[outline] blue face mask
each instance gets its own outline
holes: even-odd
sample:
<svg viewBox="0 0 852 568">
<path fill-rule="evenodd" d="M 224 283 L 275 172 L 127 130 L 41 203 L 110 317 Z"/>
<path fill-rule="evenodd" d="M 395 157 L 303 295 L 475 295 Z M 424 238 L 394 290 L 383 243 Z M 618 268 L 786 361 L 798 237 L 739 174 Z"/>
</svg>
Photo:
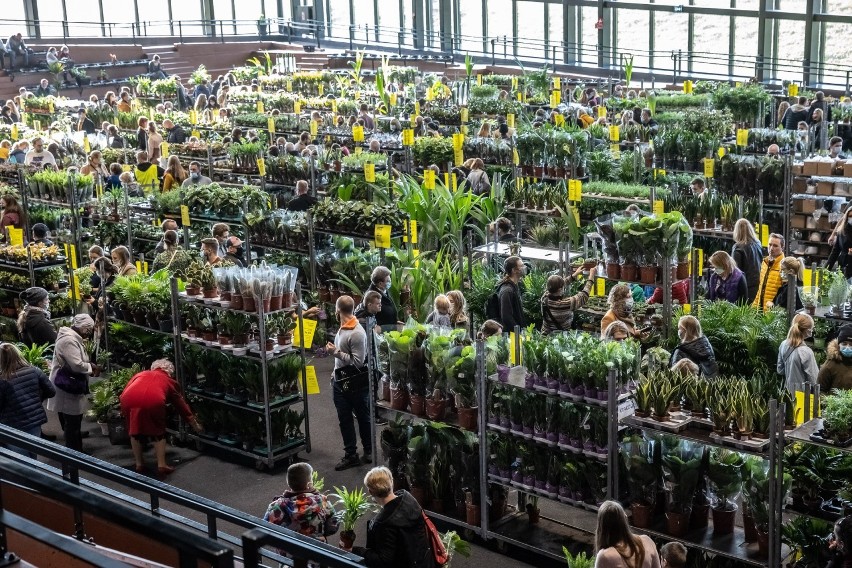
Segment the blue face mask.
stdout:
<svg viewBox="0 0 852 568">
<path fill-rule="evenodd" d="M 852 358 L 852 347 L 841 347 L 840 350 L 841 354 L 845 357 L 847 357 Z"/>
</svg>

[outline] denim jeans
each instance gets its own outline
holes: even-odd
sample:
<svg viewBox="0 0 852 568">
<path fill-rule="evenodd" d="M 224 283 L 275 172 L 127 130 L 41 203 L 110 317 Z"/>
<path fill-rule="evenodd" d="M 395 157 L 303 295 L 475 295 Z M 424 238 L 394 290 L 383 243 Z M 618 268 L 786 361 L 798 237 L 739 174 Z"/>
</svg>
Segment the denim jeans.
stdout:
<svg viewBox="0 0 852 568">
<path fill-rule="evenodd" d="M 24 60 L 24 64 L 23 67 L 29 67 L 29 52 L 25 50 L 21 53 L 10 50 L 7 49 L 6 53 L 7 53 L 10 59 L 10 69 L 14 69 L 16 66 L 18 56 L 23 56 Z"/>
<path fill-rule="evenodd" d="M 365 453 L 372 453 L 372 442 L 370 425 L 369 392 L 368 388 L 363 388 L 355 391 L 345 392 L 336 385 L 333 380 L 332 384 L 333 392 L 333 401 L 337 411 L 340 429 L 344 444 L 345 456 L 357 456 L 357 442 L 353 417 L 354 412 L 358 422 L 358 428 Z"/>
</svg>

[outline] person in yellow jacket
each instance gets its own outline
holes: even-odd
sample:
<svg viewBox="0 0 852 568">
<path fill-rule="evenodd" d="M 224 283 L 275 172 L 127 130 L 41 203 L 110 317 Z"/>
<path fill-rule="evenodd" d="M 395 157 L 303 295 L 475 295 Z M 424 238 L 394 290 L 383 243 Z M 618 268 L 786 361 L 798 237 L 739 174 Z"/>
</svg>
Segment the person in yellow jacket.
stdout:
<svg viewBox="0 0 852 568">
<path fill-rule="evenodd" d="M 147 151 L 138 151 L 136 154 L 137 163 L 134 169 L 134 176 L 138 185 L 142 188 L 143 192 L 147 195 L 153 192 L 159 192 L 161 185 L 161 180 L 163 180 L 165 174 L 165 170 L 159 166 L 150 162 Z"/>
<path fill-rule="evenodd" d="M 769 308 L 768 304 L 772 302 L 782 284 L 781 277 L 781 264 L 784 258 L 784 236 L 772 232 L 769 236 L 767 249 L 769 254 L 762 260 L 759 281 L 759 287 L 752 306 L 767 311 Z"/>
</svg>

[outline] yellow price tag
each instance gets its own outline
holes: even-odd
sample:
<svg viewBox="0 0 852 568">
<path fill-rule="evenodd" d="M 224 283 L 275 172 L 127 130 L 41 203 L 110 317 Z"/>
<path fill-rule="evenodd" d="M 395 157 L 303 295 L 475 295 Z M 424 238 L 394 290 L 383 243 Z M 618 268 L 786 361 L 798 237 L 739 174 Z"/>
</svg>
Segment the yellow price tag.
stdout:
<svg viewBox="0 0 852 568">
<path fill-rule="evenodd" d="M 803 282 L 805 286 L 813 286 L 814 284 L 813 273 L 812 269 L 805 268 L 803 271 Z"/>
<path fill-rule="evenodd" d="M 361 146 L 357 146 L 353 149 L 355 150 L 355 154 L 358 155 L 362 153 L 363 149 Z"/>
<path fill-rule="evenodd" d="M 560 103 L 560 101 L 561 95 L 559 91 L 554 91 L 551 93 L 550 100 L 550 104 L 551 108 L 556 108 Z"/>
<path fill-rule="evenodd" d="M 611 142 L 620 142 L 620 127 L 617 125 L 609 126 L 609 137 Z"/>
<path fill-rule="evenodd" d="M 143 271 L 145 275 L 148 275 L 149 273 L 149 263 L 146 261 L 142 263 L 143 265 Z"/>
<path fill-rule="evenodd" d="M 135 263 L 135 266 L 138 274 L 142 274 L 143 272 L 142 265 L 141 261 L 137 260 Z"/>
<path fill-rule="evenodd" d="M 653 203 L 653 214 L 657 215 L 665 213 L 664 212 L 664 201 L 662 200 L 655 200 Z"/>
<path fill-rule="evenodd" d="M 760 230 L 759 232 L 761 240 L 761 244 L 765 247 L 768 246 L 769 234 L 769 229 L 768 225 L 764 224 L 765 225 L 760 225 Z"/>
<path fill-rule="evenodd" d="M 200 139 L 201 135 L 199 131 L 197 130 L 192 130 L 191 136 Z"/>
<path fill-rule="evenodd" d="M 69 247 L 70 251 L 71 265 L 73 270 L 76 270 L 78 267 L 78 262 L 76 249 L 76 245 L 72 244 Z"/>
<path fill-rule="evenodd" d="M 789 97 L 794 97 L 798 96 L 799 88 L 798 84 L 792 83 L 787 87 L 787 92 Z"/>
<path fill-rule="evenodd" d="M 375 164 L 371 163 L 364 163 L 364 170 L 365 181 L 368 183 L 375 183 L 376 179 L 375 170 Z"/>
<path fill-rule="evenodd" d="M 428 190 L 434 190 L 436 186 L 436 173 L 433 169 L 428 169 L 424 171 L 424 187 Z"/>
<path fill-rule="evenodd" d="M 466 124 L 469 120 L 469 109 L 466 107 L 462 107 L 460 112 L 461 116 L 461 122 Z"/>
<path fill-rule="evenodd" d="M 288 79 L 286 83 L 286 90 L 288 91 L 292 91 L 293 89 L 292 80 L 290 79 Z"/>
<path fill-rule="evenodd" d="M 452 173 L 450 177 L 451 177 L 451 188 L 452 192 L 456 192 L 458 188 L 457 185 L 457 177 L 455 173 Z"/>
<path fill-rule="evenodd" d="M 294 104 L 294 113 L 296 114 L 300 114 L 301 112 L 301 102 L 299 101 L 295 101 Z"/>
<path fill-rule="evenodd" d="M 803 391 L 796 391 L 795 396 L 795 417 L 796 425 L 800 425 L 804 422 L 805 400 L 805 395 Z M 808 404 L 811 410 L 811 418 L 819 417 L 819 404 L 815 405 L 818 408 L 814 408 L 814 395 L 810 395 L 808 398 Z"/>
<path fill-rule="evenodd" d="M 519 164 L 519 154 L 516 148 L 513 148 L 513 165 L 518 166 Z"/>
<path fill-rule="evenodd" d="M 430 101 L 434 100 L 434 93 L 432 89 L 430 88 L 431 89 L 427 89 L 425 96 L 426 101 Z"/>
<path fill-rule="evenodd" d="M 598 106 L 598 118 L 606 118 L 607 114 L 607 111 L 606 107 L 602 106 Z"/>
<path fill-rule="evenodd" d="M 744 147 L 748 145 L 748 129 L 738 129 L 736 133 L 736 142 L 738 146 Z"/>
<path fill-rule="evenodd" d="M 181 218 L 181 222 L 183 226 L 191 226 L 191 222 L 188 205 L 180 205 Z"/>
<path fill-rule="evenodd" d="M 519 102 L 523 102 L 523 95 L 520 91 L 518 92 L 517 93 L 517 101 Z"/>
<path fill-rule="evenodd" d="M 189 115 L 190 124 L 194 125 L 197 124 L 198 120 L 197 113 L 195 109 L 191 109 Z"/>
<path fill-rule="evenodd" d="M 554 77 L 553 80 L 553 90 L 557 90 L 561 89 L 561 79 L 558 77 Z"/>
<path fill-rule="evenodd" d="M 168 158 L 169 156 L 169 143 L 167 142 L 162 142 L 160 148 L 161 152 L 161 156 L 164 158 Z"/>
<path fill-rule="evenodd" d="M 390 243 L 391 235 L 391 225 L 375 225 L 374 231 L 375 243 L 377 248 L 390 248 L 391 242 Z"/>
<path fill-rule="evenodd" d="M 653 174 L 655 179 L 659 176 L 661 177 L 666 175 L 666 171 L 663 169 L 654 169 L 654 170 Z"/>
<path fill-rule="evenodd" d="M 333 114 L 337 114 L 337 101 L 333 99 L 330 104 L 331 104 L 331 111 Z"/>
<path fill-rule="evenodd" d="M 6 228 L 8 232 L 9 237 L 9 241 L 12 246 L 23 246 L 23 229 L 17 229 L 12 225 L 8 225 Z"/>
<path fill-rule="evenodd" d="M 717 151 L 717 154 L 720 159 L 726 154 L 726 151 L 724 147 L 719 147 Z"/>
<path fill-rule="evenodd" d="M 565 124 L 565 117 L 560 113 L 555 113 L 554 116 L 554 122 L 556 127 L 563 127 Z"/>
<path fill-rule="evenodd" d="M 419 101 L 416 101 L 414 105 L 414 112 L 415 116 L 419 116 L 421 111 Z"/>
<path fill-rule="evenodd" d="M 511 86 L 512 90 L 517 90 L 518 86 L 518 78 L 516 77 L 512 77 L 511 82 Z"/>
<path fill-rule="evenodd" d="M 316 138 L 318 130 L 318 122 L 315 120 L 311 120 L 310 125 L 310 134 L 312 138 Z"/>
<path fill-rule="evenodd" d="M 578 202 L 582 200 L 582 181 L 573 179 L 568 181 L 568 197 L 569 201 Z"/>
<path fill-rule="evenodd" d="M 312 319 L 306 319 L 302 318 L 301 320 L 296 319 L 296 326 L 293 331 L 293 338 L 292 343 L 294 347 L 300 347 L 301 345 L 300 320 L 303 324 L 305 341 L 305 349 L 311 349 L 313 338 L 319 321 Z"/>
<path fill-rule="evenodd" d="M 51 114 L 55 112 L 55 106 L 53 101 L 52 99 L 48 101 L 48 107 L 49 111 Z M 151 112 L 153 115 L 153 109 L 152 107 Z"/>
<path fill-rule="evenodd" d="M 79 287 L 79 279 L 73 274 L 71 274 L 72 284 L 72 290 L 71 292 L 73 301 L 76 301 L 80 299 L 81 295 Z"/>
<path fill-rule="evenodd" d="M 509 360 L 511 365 L 519 365 L 516 349 L 515 333 L 511 330 L 509 333 Z"/>
<path fill-rule="evenodd" d="M 613 158 L 618 159 L 620 158 L 620 145 L 616 143 L 617 144 L 610 144 L 610 151 L 613 157 Z"/>
<path fill-rule="evenodd" d="M 310 395 L 316 394 L 320 394 L 320 390 L 315 368 L 313 365 L 310 365 L 305 367 L 306 386 L 307 394 Z"/>
<path fill-rule="evenodd" d="M 256 161 L 258 167 L 259 175 L 261 176 L 265 176 L 266 174 L 265 166 L 265 162 L 264 158 L 260 157 Z"/>
<path fill-rule="evenodd" d="M 507 124 L 510 128 L 514 128 L 515 124 L 515 114 L 513 113 L 508 113 L 506 119 L 507 117 Z"/>
<path fill-rule="evenodd" d="M 389 98 L 390 106 L 396 106 L 398 97 L 397 93 L 390 93 Z"/>
<path fill-rule="evenodd" d="M 275 132 L 275 122 L 274 118 L 270 117 L 269 117 L 267 121 L 267 128 L 270 134 L 270 135 L 274 136 Z"/>
<path fill-rule="evenodd" d="M 711 158 L 704 158 L 704 178 L 714 178 L 714 172 L 715 160 Z"/>
<path fill-rule="evenodd" d="M 686 94 L 691 94 L 693 91 L 693 82 L 690 80 L 685 80 L 683 84 L 683 92 Z"/>
<path fill-rule="evenodd" d="M 687 303 L 682 306 L 684 314 L 690 314 L 691 312 L 691 304 Z"/>
<path fill-rule="evenodd" d="M 463 145 L 463 139 L 464 139 L 463 135 L 459 133 L 452 134 L 452 141 L 454 150 L 462 149 Z"/>
<path fill-rule="evenodd" d="M 83 146 L 84 152 L 88 154 L 91 150 L 91 147 L 90 142 L 88 137 L 89 136 L 84 134 L 83 139 Z"/>
<path fill-rule="evenodd" d="M 13 140 L 18 140 L 19 138 L 19 134 L 17 124 L 13 124 L 11 128 L 11 136 Z M 33 127 L 37 130 L 40 130 L 40 128 L 35 128 L 35 126 Z"/>
<path fill-rule="evenodd" d="M 364 130 L 362 126 L 358 125 L 354 125 L 352 128 L 353 141 L 359 143 L 364 141 Z"/>
<path fill-rule="evenodd" d="M 481 73 L 476 75 L 477 85 L 481 86 L 482 84 L 482 77 Z"/>
<path fill-rule="evenodd" d="M 259 100 L 258 100 L 256 104 L 258 114 L 263 114 L 264 112 L 264 106 L 263 101 Z"/>
<path fill-rule="evenodd" d="M 464 154 L 462 149 L 457 149 L 455 150 L 454 151 L 454 162 L 455 166 L 459 166 L 463 165 L 464 161 Z"/>
<path fill-rule="evenodd" d="M 324 93 L 324 86 L 321 82 L 318 86 L 318 91 L 320 96 L 322 96 Z"/>
<path fill-rule="evenodd" d="M 417 220 L 411 220 L 408 227 L 410 236 L 410 240 L 411 244 L 418 244 L 418 235 Z"/>
<path fill-rule="evenodd" d="M 414 133 L 412 128 L 408 128 L 403 130 L 402 140 L 403 146 L 414 146 Z"/>
</svg>

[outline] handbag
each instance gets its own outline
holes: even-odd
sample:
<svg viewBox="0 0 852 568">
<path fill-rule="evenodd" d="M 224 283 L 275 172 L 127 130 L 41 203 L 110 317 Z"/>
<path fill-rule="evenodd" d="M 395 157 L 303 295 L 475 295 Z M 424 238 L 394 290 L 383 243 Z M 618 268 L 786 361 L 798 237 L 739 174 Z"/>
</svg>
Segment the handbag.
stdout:
<svg viewBox="0 0 852 568">
<path fill-rule="evenodd" d="M 54 385 L 59 389 L 69 394 L 78 395 L 86 394 L 89 392 L 88 385 L 88 376 L 84 373 L 76 373 L 70 370 L 67 365 L 63 365 L 57 372 L 54 378 Z"/>
<path fill-rule="evenodd" d="M 351 364 L 334 370 L 334 375 L 335 383 L 339 388 L 345 392 L 356 391 L 368 387 L 369 383 L 369 372 L 366 365 L 359 367 Z"/>
</svg>

